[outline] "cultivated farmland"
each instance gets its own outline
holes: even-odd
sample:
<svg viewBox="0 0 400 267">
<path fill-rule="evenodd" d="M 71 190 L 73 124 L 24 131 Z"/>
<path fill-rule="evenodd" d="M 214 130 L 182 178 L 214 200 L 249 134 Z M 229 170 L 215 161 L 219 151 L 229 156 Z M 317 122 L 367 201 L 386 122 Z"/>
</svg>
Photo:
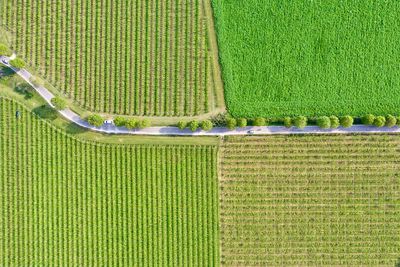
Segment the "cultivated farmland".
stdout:
<svg viewBox="0 0 400 267">
<path fill-rule="evenodd" d="M 208 112 L 222 104 L 223 99 L 217 100 L 214 72 L 218 67 L 217 61 L 209 43 L 209 18 L 211 14 L 209 2 L 198 0 L 188 1 L 170 0 L 160 1 L 156 0 L 124 1 L 100 0 L 66 1 L 0 0 L 1 23 L 14 33 L 13 45 L 19 54 L 28 60 L 33 69 L 37 70 L 55 86 L 86 109 L 107 113 L 164 116 L 196 115 Z"/>
<path fill-rule="evenodd" d="M 0 266 L 210 266 L 218 264 L 219 258 L 218 238 L 217 152 L 216 146 L 160 145 L 110 145 L 79 141 L 63 133 L 25 110 L 20 104 L 0 97 Z M 15 116 L 16 109 L 22 113 L 18 121 Z"/>
<path fill-rule="evenodd" d="M 400 178 L 399 155 L 400 137 L 395 135 L 319 136 L 309 136 L 231 137 L 224 142 L 221 161 L 220 199 L 221 243 L 221 265 L 233 266 L 394 266 L 400 255 Z"/>
<path fill-rule="evenodd" d="M 248 0 L 239 2 L 235 0 L 213 0 L 225 86 L 225 93 L 227 108 L 236 117 L 280 117 L 288 115 L 361 115 L 365 113 L 386 114 L 400 114 L 400 74 L 399 70 L 400 54 L 400 22 L 399 18 L 400 8 L 399 1 L 351 0 L 314 1 L 306 0 L 282 0 L 278 1 Z"/>
</svg>

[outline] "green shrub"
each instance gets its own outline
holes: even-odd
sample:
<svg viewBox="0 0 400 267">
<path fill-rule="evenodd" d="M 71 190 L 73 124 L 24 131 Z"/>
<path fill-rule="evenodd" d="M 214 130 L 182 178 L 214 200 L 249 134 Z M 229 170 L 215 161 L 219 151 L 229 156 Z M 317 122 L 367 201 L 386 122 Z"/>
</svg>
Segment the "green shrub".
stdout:
<svg viewBox="0 0 400 267">
<path fill-rule="evenodd" d="M 64 110 L 67 106 L 67 104 L 65 100 L 59 97 L 55 97 L 51 99 L 51 103 L 54 105 L 55 109 L 60 110 Z"/>
<path fill-rule="evenodd" d="M 26 64 L 25 61 L 19 58 L 16 58 L 14 59 L 9 62 L 11 66 L 16 67 L 14 68 L 20 69 L 24 68 Z"/>
<path fill-rule="evenodd" d="M 338 117 L 333 115 L 331 116 L 330 117 L 331 128 L 335 129 L 339 127 L 340 126 L 340 122 Z"/>
<path fill-rule="evenodd" d="M 97 114 L 93 114 L 89 116 L 87 120 L 89 124 L 93 125 L 94 126 L 99 127 L 103 125 L 104 121 L 103 117 Z"/>
<path fill-rule="evenodd" d="M 186 128 L 187 126 L 187 122 L 185 121 L 179 121 L 177 125 L 178 128 L 182 130 Z"/>
<path fill-rule="evenodd" d="M 138 127 L 138 120 L 135 118 L 130 118 L 128 119 L 127 119 L 125 123 L 125 127 L 129 129 L 133 129 Z"/>
<path fill-rule="evenodd" d="M 247 125 L 247 119 L 245 118 L 239 118 L 238 120 L 237 118 L 237 123 L 238 127 L 246 127 Z"/>
<path fill-rule="evenodd" d="M 197 130 L 199 126 L 199 123 L 196 121 L 191 121 L 189 124 L 189 129 L 193 132 Z"/>
<path fill-rule="evenodd" d="M 300 129 L 302 129 L 306 127 L 307 125 L 308 119 L 306 117 L 302 116 L 298 116 L 294 118 L 293 122 L 294 126 L 295 126 Z"/>
<path fill-rule="evenodd" d="M 348 115 L 341 117 L 340 120 L 340 125 L 345 128 L 351 127 L 353 125 L 354 121 L 353 117 L 352 117 Z"/>
<path fill-rule="evenodd" d="M 141 129 L 147 128 L 151 126 L 151 124 L 150 120 L 146 119 L 144 119 L 142 120 L 137 123 L 137 127 Z"/>
<path fill-rule="evenodd" d="M 201 127 L 204 131 L 208 131 L 212 129 L 213 127 L 213 125 L 211 121 L 209 120 L 205 120 L 201 123 Z"/>
<path fill-rule="evenodd" d="M 319 127 L 323 129 L 327 129 L 331 127 L 331 122 L 329 117 L 325 116 L 320 116 L 322 117 L 317 118 L 317 121 L 316 122 Z"/>
<path fill-rule="evenodd" d="M 397 126 L 400 126 L 400 116 L 397 116 L 396 119 L 397 120 L 396 123 Z"/>
<path fill-rule="evenodd" d="M 236 119 L 232 118 L 226 118 L 226 124 L 227 128 L 231 130 L 235 129 L 236 125 L 237 125 L 237 123 Z"/>
<path fill-rule="evenodd" d="M 125 126 L 127 121 L 127 119 L 123 117 L 118 116 L 118 117 L 115 118 L 114 121 L 115 126 L 120 127 Z"/>
<path fill-rule="evenodd" d="M 0 43 L 0 56 L 11 56 L 12 52 L 5 44 Z"/>
<path fill-rule="evenodd" d="M 385 126 L 386 121 L 385 117 L 382 116 L 379 116 L 375 117 L 375 121 L 374 119 L 373 125 L 377 127 L 381 127 Z"/>
<path fill-rule="evenodd" d="M 265 126 L 266 124 L 266 119 L 261 117 L 257 117 L 259 118 L 255 118 L 253 122 L 253 125 L 256 126 Z"/>
<path fill-rule="evenodd" d="M 367 125 L 372 125 L 374 124 L 375 116 L 371 114 L 366 114 L 368 115 L 365 115 L 361 118 L 362 124 Z"/>
<path fill-rule="evenodd" d="M 387 115 L 386 120 L 385 126 L 386 125 L 388 127 L 394 127 L 396 125 L 397 121 L 396 117 L 395 117 L 392 115 Z"/>
<path fill-rule="evenodd" d="M 292 119 L 289 117 L 284 117 L 283 120 L 283 125 L 287 128 L 293 127 L 292 126 Z"/>
</svg>

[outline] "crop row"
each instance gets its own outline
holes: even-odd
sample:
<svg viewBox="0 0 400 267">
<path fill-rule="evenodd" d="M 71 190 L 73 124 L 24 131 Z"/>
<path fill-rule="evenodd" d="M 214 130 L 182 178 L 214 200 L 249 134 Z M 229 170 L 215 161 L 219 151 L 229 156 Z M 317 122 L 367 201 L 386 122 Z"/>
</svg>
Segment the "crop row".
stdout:
<svg viewBox="0 0 400 267">
<path fill-rule="evenodd" d="M 400 184 L 397 178 L 399 160 L 397 156 L 400 140 L 398 136 L 359 136 L 342 137 L 334 136 L 306 136 L 230 137 L 225 139 L 222 149 L 220 189 L 221 261 L 223 265 L 232 266 L 265 265 L 270 266 L 285 265 L 395 265 L 400 249 L 399 245 L 400 239 L 397 233 L 400 229 Z"/>
<path fill-rule="evenodd" d="M 67 265 L 86 266 L 96 265 L 121 266 L 215 266 L 219 260 L 218 244 L 217 157 L 216 146 L 161 145 L 116 145 L 85 142 L 75 139 L 35 117 L 18 104 L 8 100 L 0 99 L 0 185 L 0 265 L 9 266 L 52 265 L 63 266 Z M 14 115 L 18 109 L 21 114 L 19 120 Z"/>
<path fill-rule="evenodd" d="M 205 17 L 203 1 L 180 1 L 176 0 L 156 1 L 139 0 L 135 1 L 88 0 L 82 1 L 55 1 L 11 0 L 3 4 L 1 22 L 13 30 L 16 37 L 14 48 L 54 85 L 59 88 L 67 95 L 84 107 L 92 111 L 122 114 L 168 116 L 195 115 L 209 111 L 209 92 L 212 88 L 212 83 L 208 50 L 207 22 Z"/>
</svg>

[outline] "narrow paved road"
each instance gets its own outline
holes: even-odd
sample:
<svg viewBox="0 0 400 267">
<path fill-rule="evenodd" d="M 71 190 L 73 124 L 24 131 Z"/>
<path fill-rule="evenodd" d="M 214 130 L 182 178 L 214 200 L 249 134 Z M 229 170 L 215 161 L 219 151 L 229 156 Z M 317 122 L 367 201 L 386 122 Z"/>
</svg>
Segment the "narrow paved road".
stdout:
<svg viewBox="0 0 400 267">
<path fill-rule="evenodd" d="M 84 128 L 94 131 L 111 134 L 151 135 L 194 136 L 215 136 L 238 135 L 248 135 L 251 130 L 253 135 L 269 135 L 274 134 L 278 135 L 293 134 L 318 134 L 341 133 L 400 133 L 400 128 L 398 127 L 389 128 L 385 127 L 379 128 L 371 126 L 359 125 L 355 125 L 349 128 L 343 128 L 323 130 L 316 126 L 308 126 L 301 130 L 293 127 L 288 129 L 288 128 L 281 126 L 272 126 L 252 127 L 252 126 L 230 130 L 224 127 L 216 127 L 206 133 L 206 131 L 198 130 L 196 132 L 192 132 L 188 129 L 182 130 L 176 127 L 151 127 L 144 129 L 133 129 L 131 130 L 124 127 L 117 127 L 114 125 L 104 125 L 100 127 L 94 127 L 80 117 L 80 116 L 69 109 L 64 109 L 66 110 L 59 111 L 61 115 L 70 121 Z M 16 69 L 9 64 L 9 60 L 15 58 L 15 54 L 11 57 L 0 57 L 1 63 L 6 66 L 9 67 L 34 88 L 45 100 L 49 105 L 53 107 L 51 100 L 54 96 L 49 90 L 42 86 L 37 86 L 31 82 L 30 78 L 33 76 L 26 69 Z"/>
</svg>

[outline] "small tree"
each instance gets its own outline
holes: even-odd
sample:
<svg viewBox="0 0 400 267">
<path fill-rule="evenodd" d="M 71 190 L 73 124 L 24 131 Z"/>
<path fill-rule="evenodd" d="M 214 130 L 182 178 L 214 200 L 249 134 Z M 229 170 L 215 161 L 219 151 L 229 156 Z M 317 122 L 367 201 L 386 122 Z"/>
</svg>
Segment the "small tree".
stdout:
<svg viewBox="0 0 400 267">
<path fill-rule="evenodd" d="M 65 100 L 60 97 L 55 97 L 51 99 L 51 103 L 54 105 L 55 109 L 60 110 L 64 110 L 66 108 L 67 104 Z"/>
<path fill-rule="evenodd" d="M 87 120 L 89 124 L 93 125 L 94 126 L 99 127 L 103 125 L 104 121 L 103 117 L 97 114 L 93 114 L 89 116 Z"/>
<path fill-rule="evenodd" d="M 371 114 L 366 114 L 368 115 L 364 115 L 361 119 L 362 123 L 365 125 L 372 125 L 374 124 L 375 116 Z"/>
<path fill-rule="evenodd" d="M 345 128 L 351 127 L 353 125 L 354 121 L 353 117 L 352 117 L 348 115 L 341 117 L 340 120 L 340 125 Z"/>
<path fill-rule="evenodd" d="M 319 127 L 323 129 L 327 129 L 331 127 L 331 122 L 329 117 L 325 116 L 320 116 L 322 117 L 317 118 L 317 121 L 316 122 Z"/>
<path fill-rule="evenodd" d="M 294 118 L 293 122 L 294 126 L 295 126 L 300 129 L 302 129 L 306 127 L 307 125 L 308 119 L 306 117 L 302 116 L 298 116 Z"/>
<path fill-rule="evenodd" d="M 0 56 L 11 56 L 12 52 L 11 51 L 5 44 L 1 43 L 0 44 Z"/>
<path fill-rule="evenodd" d="M 151 126 L 151 124 L 150 120 L 146 119 L 142 119 L 144 120 L 139 121 L 137 125 L 138 127 L 138 128 L 142 129 L 147 128 Z"/>
<path fill-rule="evenodd" d="M 235 129 L 235 128 L 237 124 L 237 122 L 235 118 L 227 118 L 226 120 L 226 124 L 227 128 L 231 130 Z"/>
<path fill-rule="evenodd" d="M 266 124 L 266 119 L 261 117 L 257 117 L 259 118 L 255 118 L 253 122 L 253 125 L 256 126 L 265 126 Z"/>
<path fill-rule="evenodd" d="M 340 126 L 340 122 L 338 117 L 333 115 L 331 116 L 330 117 L 331 128 L 335 129 L 339 127 Z"/>
<path fill-rule="evenodd" d="M 117 116 L 119 117 L 114 118 L 114 122 L 115 126 L 120 127 L 125 126 L 127 121 L 127 119 L 123 117 Z"/>
<path fill-rule="evenodd" d="M 397 126 L 400 126 L 400 116 L 397 116 L 396 119 L 397 120 L 396 123 Z"/>
<path fill-rule="evenodd" d="M 185 121 L 179 121 L 177 125 L 179 129 L 183 130 L 184 129 L 187 127 L 187 122 Z"/>
<path fill-rule="evenodd" d="M 24 68 L 26 64 L 25 61 L 19 58 L 16 58 L 14 59 L 9 62 L 11 66 L 13 66 L 15 68 L 20 69 Z"/>
<path fill-rule="evenodd" d="M 237 122 L 238 127 L 246 127 L 247 125 L 247 119 L 245 118 L 239 118 L 238 117 Z"/>
<path fill-rule="evenodd" d="M 199 125 L 197 121 L 192 121 L 189 123 L 189 127 L 192 132 L 196 131 L 198 129 Z"/>
<path fill-rule="evenodd" d="M 385 126 L 386 121 L 385 117 L 382 116 L 379 116 L 375 117 L 375 121 L 374 119 L 373 125 L 377 127 L 381 127 Z"/>
<path fill-rule="evenodd" d="M 392 115 L 388 115 L 386 118 L 386 124 L 384 124 L 388 127 L 394 127 L 396 125 L 397 121 L 396 117 L 395 117 Z"/>
<path fill-rule="evenodd" d="M 213 125 L 211 121 L 209 120 L 204 120 L 201 124 L 201 128 L 205 131 L 210 131 L 213 127 Z"/>
<path fill-rule="evenodd" d="M 138 127 L 138 120 L 135 118 L 130 118 L 128 119 L 127 119 L 125 123 L 125 127 L 129 129 L 133 129 Z"/>
<path fill-rule="evenodd" d="M 289 117 L 284 117 L 283 119 L 283 123 L 286 128 L 291 128 L 292 126 L 292 119 Z"/>
</svg>

